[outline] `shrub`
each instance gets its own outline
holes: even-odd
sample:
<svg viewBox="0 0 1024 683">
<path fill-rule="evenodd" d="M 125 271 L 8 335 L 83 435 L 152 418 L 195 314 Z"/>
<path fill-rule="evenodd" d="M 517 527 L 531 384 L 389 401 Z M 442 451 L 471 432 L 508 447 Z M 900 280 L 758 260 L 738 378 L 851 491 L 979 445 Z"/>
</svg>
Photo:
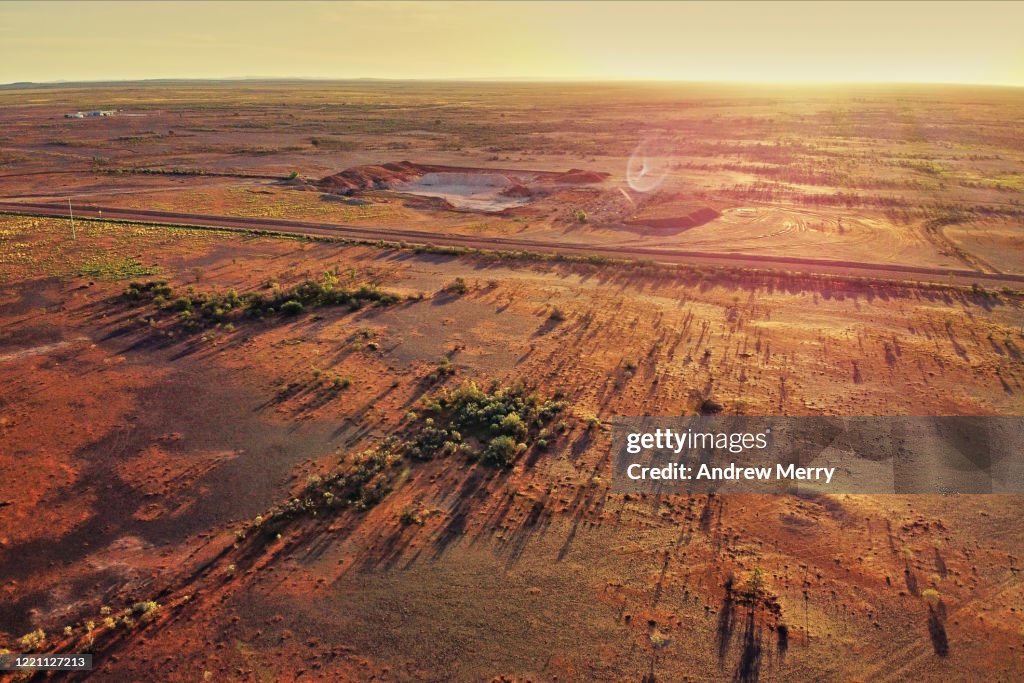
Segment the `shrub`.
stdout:
<svg viewBox="0 0 1024 683">
<path fill-rule="evenodd" d="M 700 415 L 713 415 L 721 413 L 725 408 L 719 403 L 711 399 L 703 399 L 698 406 L 698 411 Z"/>
<path fill-rule="evenodd" d="M 519 438 L 525 437 L 528 431 L 521 417 L 518 413 L 511 413 L 502 418 L 498 426 L 500 431 L 505 434 Z"/>
<path fill-rule="evenodd" d="M 34 650 L 44 645 L 46 641 L 46 633 L 41 629 L 36 630 L 24 635 L 18 641 L 20 646 L 26 650 Z"/>
<path fill-rule="evenodd" d="M 171 306 L 172 310 L 183 311 L 187 311 L 192 309 L 193 305 L 191 298 L 187 296 L 183 296 L 176 299 Z"/>
<path fill-rule="evenodd" d="M 146 601 L 144 602 L 138 602 L 134 604 L 131 611 L 134 616 L 138 617 L 139 621 L 145 623 L 153 620 L 157 612 L 160 608 L 160 605 L 154 601 Z"/>
<path fill-rule="evenodd" d="M 143 283 L 136 281 L 130 282 L 123 294 L 126 299 L 133 301 L 151 300 L 157 297 L 167 298 L 171 295 L 172 291 L 166 280 L 156 280 Z"/>
<path fill-rule="evenodd" d="M 283 303 L 280 308 L 281 312 L 286 315 L 299 315 L 304 309 L 303 305 L 298 301 L 292 299 Z"/>
<path fill-rule="evenodd" d="M 490 441 L 481 455 L 481 461 L 486 464 L 503 467 L 510 465 L 517 450 L 517 442 L 510 436 L 502 435 L 496 437 Z"/>
<path fill-rule="evenodd" d="M 401 514 L 399 519 L 401 524 L 404 526 L 417 525 L 424 525 L 424 519 L 422 514 L 419 509 L 412 507 L 407 507 Z"/>
<path fill-rule="evenodd" d="M 441 376 L 450 375 L 454 374 L 456 370 L 448 357 L 443 357 L 439 359 L 436 372 Z"/>
<path fill-rule="evenodd" d="M 463 277 L 456 277 L 455 280 L 446 286 L 444 291 L 459 295 L 465 295 L 468 291 L 468 286 Z"/>
</svg>

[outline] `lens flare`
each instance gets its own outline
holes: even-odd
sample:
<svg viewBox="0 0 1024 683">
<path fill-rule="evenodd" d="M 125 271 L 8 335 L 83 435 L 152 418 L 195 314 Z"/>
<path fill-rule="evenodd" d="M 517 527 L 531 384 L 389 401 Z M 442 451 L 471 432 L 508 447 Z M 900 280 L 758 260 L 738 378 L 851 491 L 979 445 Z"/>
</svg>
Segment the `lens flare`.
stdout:
<svg viewBox="0 0 1024 683">
<path fill-rule="evenodd" d="M 662 137 L 650 137 L 641 141 L 634 150 L 627 164 L 626 177 L 629 186 L 636 192 L 645 193 L 653 191 L 662 185 L 667 175 L 670 146 L 668 140 Z"/>
</svg>

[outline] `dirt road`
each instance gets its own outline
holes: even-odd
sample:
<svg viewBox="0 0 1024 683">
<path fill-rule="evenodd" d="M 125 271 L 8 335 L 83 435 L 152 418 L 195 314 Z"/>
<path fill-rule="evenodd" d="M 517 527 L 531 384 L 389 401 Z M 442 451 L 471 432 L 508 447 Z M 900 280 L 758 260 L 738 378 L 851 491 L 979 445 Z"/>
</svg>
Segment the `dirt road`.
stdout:
<svg viewBox="0 0 1024 683">
<path fill-rule="evenodd" d="M 779 256 L 668 249 L 546 242 L 504 237 L 482 237 L 381 227 L 363 227 L 314 222 L 268 218 L 224 216 L 118 208 L 84 204 L 74 208 L 75 218 L 119 220 L 170 226 L 190 226 L 241 231 L 257 230 L 276 233 L 374 241 L 378 240 L 505 251 L 516 251 L 654 261 L 661 263 L 766 270 L 948 285 L 1022 288 L 1024 274 L 988 273 L 971 270 Z M 67 204 L 0 202 L 0 213 L 66 218 L 68 214 Z"/>
</svg>

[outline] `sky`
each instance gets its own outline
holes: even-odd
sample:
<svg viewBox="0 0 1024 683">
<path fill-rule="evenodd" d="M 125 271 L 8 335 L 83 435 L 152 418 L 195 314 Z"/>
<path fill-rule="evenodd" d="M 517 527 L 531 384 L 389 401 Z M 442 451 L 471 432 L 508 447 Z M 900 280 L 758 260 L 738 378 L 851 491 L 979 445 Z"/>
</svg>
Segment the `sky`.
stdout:
<svg viewBox="0 0 1024 683">
<path fill-rule="evenodd" d="M 29 81 L 276 77 L 299 78 L 657 80 L 681 81 L 974 83 L 1024 86 L 1024 2 L 649 2 L 355 2 L 191 2 L 62 2 L 37 0 L 30 2 L 0 1 L 0 83 Z"/>
</svg>

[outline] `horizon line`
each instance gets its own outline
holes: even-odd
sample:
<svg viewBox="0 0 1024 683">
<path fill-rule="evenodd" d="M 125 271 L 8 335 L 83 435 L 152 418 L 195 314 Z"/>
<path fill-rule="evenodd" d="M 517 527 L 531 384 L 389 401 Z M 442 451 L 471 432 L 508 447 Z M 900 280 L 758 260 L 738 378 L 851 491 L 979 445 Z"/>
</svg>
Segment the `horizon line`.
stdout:
<svg viewBox="0 0 1024 683">
<path fill-rule="evenodd" d="M 672 85 L 738 85 L 768 87 L 887 86 L 950 86 L 1024 89 L 1024 84 L 997 82 L 951 81 L 882 81 L 860 80 L 814 81 L 807 80 L 749 81 L 740 79 L 696 80 L 684 80 L 657 78 L 644 78 L 550 77 L 377 77 L 257 76 L 194 77 L 185 76 L 138 78 L 111 78 L 35 81 L 29 80 L 0 83 L 0 88 L 9 88 L 19 86 L 54 86 L 178 82 L 326 82 L 465 83 L 586 84 L 649 84 Z"/>
</svg>

